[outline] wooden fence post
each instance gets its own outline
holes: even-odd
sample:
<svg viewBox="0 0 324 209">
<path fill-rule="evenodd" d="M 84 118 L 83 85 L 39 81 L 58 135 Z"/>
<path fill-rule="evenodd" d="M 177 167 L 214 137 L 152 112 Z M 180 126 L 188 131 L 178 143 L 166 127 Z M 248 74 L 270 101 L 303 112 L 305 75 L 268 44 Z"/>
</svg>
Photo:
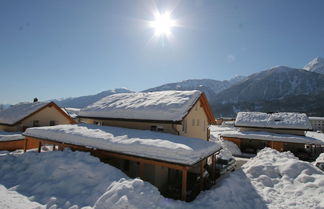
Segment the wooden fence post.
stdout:
<svg viewBox="0 0 324 209">
<path fill-rule="evenodd" d="M 41 152 L 41 148 L 42 144 L 40 140 L 38 143 L 38 152 Z"/>
<path fill-rule="evenodd" d="M 181 200 L 184 201 L 186 200 L 187 192 L 187 171 L 188 170 L 184 169 L 182 171 L 182 183 L 181 188 L 182 186 L 181 191 Z"/>
<path fill-rule="evenodd" d="M 28 151 L 27 150 L 28 143 L 28 139 L 29 138 L 25 137 L 24 146 L 24 152 Z"/>
</svg>

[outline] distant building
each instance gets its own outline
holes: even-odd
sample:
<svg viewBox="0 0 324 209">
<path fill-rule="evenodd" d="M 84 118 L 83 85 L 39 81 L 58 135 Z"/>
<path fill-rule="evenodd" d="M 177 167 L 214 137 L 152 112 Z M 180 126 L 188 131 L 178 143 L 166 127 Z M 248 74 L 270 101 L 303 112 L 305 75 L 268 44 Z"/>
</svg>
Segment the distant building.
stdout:
<svg viewBox="0 0 324 209">
<path fill-rule="evenodd" d="M 264 131 L 282 134 L 305 135 L 305 131 L 311 131 L 312 127 L 310 122 L 306 114 L 304 113 L 283 112 L 277 113 L 248 112 L 238 112 L 235 122 L 235 127 L 239 127 L 242 131 L 246 130 L 251 131 Z"/>
<path fill-rule="evenodd" d="M 165 132 L 173 134 L 209 140 L 209 124 L 215 123 L 215 119 L 204 92 L 196 91 L 164 91 L 154 92 L 124 93 L 108 96 L 89 106 L 83 109 L 79 113 L 79 121 L 84 123 L 108 126 L 112 126 L 128 128 Z"/>
<path fill-rule="evenodd" d="M 32 103 L 20 103 L 16 105 L 11 106 L 11 107 L 0 112 L 0 131 L 15 132 L 25 131 L 24 130 L 30 127 L 47 126 L 51 126 L 61 124 L 72 124 L 76 122 L 67 114 L 63 111 L 53 102 L 40 102 L 36 101 Z"/>
<path fill-rule="evenodd" d="M 233 142 L 238 145 L 242 152 L 249 153 L 256 153 L 265 147 L 270 147 L 279 151 L 290 151 L 302 159 L 310 159 L 316 157 L 320 152 L 324 151 L 324 142 L 315 138 L 305 136 L 306 131 L 312 130 L 311 124 L 306 114 L 302 113 L 291 113 L 287 112 L 275 113 L 247 112 L 239 112 L 235 121 L 235 126 L 239 128 L 239 131 L 227 132 L 222 135 L 223 139 Z"/>
<path fill-rule="evenodd" d="M 309 117 L 310 122 L 312 126 L 313 130 L 317 131 L 321 131 L 324 132 L 324 117 Z"/>
</svg>

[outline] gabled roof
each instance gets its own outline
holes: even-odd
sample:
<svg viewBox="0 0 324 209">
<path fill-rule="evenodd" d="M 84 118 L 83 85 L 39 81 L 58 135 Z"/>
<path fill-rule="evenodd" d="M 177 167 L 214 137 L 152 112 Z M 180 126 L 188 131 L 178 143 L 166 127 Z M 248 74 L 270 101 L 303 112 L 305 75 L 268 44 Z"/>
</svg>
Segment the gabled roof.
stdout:
<svg viewBox="0 0 324 209">
<path fill-rule="evenodd" d="M 309 117 L 309 120 L 315 120 L 320 121 L 324 121 L 324 117 Z"/>
<path fill-rule="evenodd" d="M 23 134 L 25 136 L 47 140 L 62 142 L 68 144 L 76 145 L 129 155 L 185 165 L 192 165 L 220 150 L 221 148 L 218 144 L 204 140 L 193 138 L 158 132 L 131 129 L 105 126 L 99 126 L 87 124 L 76 124 L 74 125 L 62 125 L 43 127 L 28 128 Z"/>
<path fill-rule="evenodd" d="M 108 96 L 89 106 L 83 109 L 79 113 L 79 117 L 107 118 L 112 119 L 148 120 L 163 121 L 180 121 L 185 117 L 196 102 L 200 99 L 208 118 L 212 121 L 214 117 L 209 107 L 207 99 L 202 92 L 195 90 L 193 91 L 168 91 L 148 92 L 126 93 L 116 94 Z"/>
<path fill-rule="evenodd" d="M 277 129 L 283 129 L 304 130 L 312 130 L 311 124 L 306 114 L 304 113 L 297 113 L 287 112 L 273 113 L 251 112 L 238 112 L 235 122 L 235 126 L 238 127 L 264 128 Z"/>
<path fill-rule="evenodd" d="M 21 103 L 14 105 L 7 109 L 2 111 L 0 111 L 0 124 L 9 125 L 14 125 L 19 122 L 39 111 L 48 106 L 52 105 L 60 112 L 72 122 L 74 121 L 63 111 L 53 102 L 33 102 L 31 103 Z"/>
</svg>

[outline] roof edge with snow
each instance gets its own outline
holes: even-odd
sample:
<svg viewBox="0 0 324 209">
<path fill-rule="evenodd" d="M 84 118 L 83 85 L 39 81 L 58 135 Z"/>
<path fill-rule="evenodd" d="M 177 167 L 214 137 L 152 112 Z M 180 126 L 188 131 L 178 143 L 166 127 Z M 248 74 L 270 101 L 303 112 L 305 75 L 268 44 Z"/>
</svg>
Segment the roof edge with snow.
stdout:
<svg viewBox="0 0 324 209">
<path fill-rule="evenodd" d="M 181 121 L 188 115 L 194 105 L 199 101 L 200 101 L 207 117 L 209 123 L 213 123 L 215 119 L 205 94 L 200 91 L 195 90 L 191 91 L 169 91 L 147 92 L 125 93 L 110 95 L 85 108 L 81 109 L 78 116 L 80 118 L 90 118 L 114 120 L 153 122 L 178 123 Z"/>
<path fill-rule="evenodd" d="M 99 126 L 87 124 L 75 124 L 73 125 L 62 125 L 46 127 L 42 127 L 28 128 L 23 134 L 24 136 L 44 140 L 79 146 L 115 153 L 165 162 L 181 165 L 191 166 L 197 163 L 222 149 L 218 144 L 200 139 L 181 136 L 158 132 L 105 126 Z"/>
</svg>

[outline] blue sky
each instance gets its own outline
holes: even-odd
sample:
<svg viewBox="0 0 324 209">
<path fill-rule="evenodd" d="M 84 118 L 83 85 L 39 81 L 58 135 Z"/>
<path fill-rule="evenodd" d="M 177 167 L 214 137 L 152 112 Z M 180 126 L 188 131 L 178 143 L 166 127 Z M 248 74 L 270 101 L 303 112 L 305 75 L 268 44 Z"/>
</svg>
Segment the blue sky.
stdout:
<svg viewBox="0 0 324 209">
<path fill-rule="evenodd" d="M 229 79 L 236 75 L 248 75 L 278 65 L 287 65 L 293 67 L 302 67 L 309 61 L 318 56 L 324 56 L 324 1 L 318 0 L 249 0 L 245 1 L 235 0 L 225 0 L 221 1 L 211 0 L 153 1 L 118 0 L 113 1 L 103 0 L 0 0 L 0 103 L 14 103 L 22 101 L 30 101 L 35 97 L 44 100 L 55 98 L 94 94 L 104 90 L 122 87 L 137 91 L 167 83 L 189 79 L 204 78 L 223 80 Z M 148 24 L 154 17 L 154 8 L 162 12 L 170 10 L 179 27 L 172 28 L 172 37 L 164 41 L 153 37 L 154 31 Z"/>
</svg>

